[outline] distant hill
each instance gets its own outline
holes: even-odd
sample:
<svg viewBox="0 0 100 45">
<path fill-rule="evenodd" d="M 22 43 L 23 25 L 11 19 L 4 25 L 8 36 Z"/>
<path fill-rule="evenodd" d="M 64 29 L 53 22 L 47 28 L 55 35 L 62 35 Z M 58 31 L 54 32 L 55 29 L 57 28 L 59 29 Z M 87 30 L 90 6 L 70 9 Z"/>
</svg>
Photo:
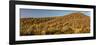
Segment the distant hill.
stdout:
<svg viewBox="0 0 100 45">
<path fill-rule="evenodd" d="M 82 33 L 89 33 L 90 31 L 90 16 L 87 16 L 82 13 L 72 13 L 67 15 L 55 17 L 41 18 L 39 18 L 35 19 L 37 18 L 33 19 L 35 18 L 29 19 L 27 20 L 25 17 L 26 20 L 20 19 L 23 20 L 22 22 L 21 20 L 21 25 L 22 23 L 21 28 L 21 35 L 41 35 L 46 34 L 44 35 L 51 34 L 69 34 Z M 27 23 L 24 22 L 26 21 Z M 40 23 L 37 23 L 38 22 Z"/>
</svg>

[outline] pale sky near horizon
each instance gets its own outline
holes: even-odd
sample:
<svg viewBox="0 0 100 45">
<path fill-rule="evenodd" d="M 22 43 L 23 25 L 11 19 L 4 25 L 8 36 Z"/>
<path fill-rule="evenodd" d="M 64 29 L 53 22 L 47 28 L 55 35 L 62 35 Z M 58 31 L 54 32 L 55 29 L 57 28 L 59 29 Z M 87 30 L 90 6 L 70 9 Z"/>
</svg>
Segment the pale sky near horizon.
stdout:
<svg viewBox="0 0 100 45">
<path fill-rule="evenodd" d="M 88 11 L 80 11 L 68 10 L 54 10 L 42 9 L 25 9 L 21 8 L 20 10 L 20 14 L 21 18 L 25 18 L 32 17 L 36 18 L 40 17 L 44 17 L 57 16 L 61 16 L 66 15 L 71 13 L 80 12 L 84 12 L 85 15 L 90 16 L 90 12 Z"/>
</svg>

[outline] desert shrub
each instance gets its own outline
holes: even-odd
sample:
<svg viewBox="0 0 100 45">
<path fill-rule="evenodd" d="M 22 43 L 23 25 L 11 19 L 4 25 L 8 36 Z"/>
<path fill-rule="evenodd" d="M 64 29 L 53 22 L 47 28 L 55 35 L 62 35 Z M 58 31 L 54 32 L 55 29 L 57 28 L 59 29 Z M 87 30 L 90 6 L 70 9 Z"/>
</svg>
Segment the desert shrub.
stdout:
<svg viewBox="0 0 100 45">
<path fill-rule="evenodd" d="M 70 34 L 74 33 L 74 30 L 72 28 L 68 27 L 64 32 L 64 34 Z"/>
<path fill-rule="evenodd" d="M 90 33 L 90 28 L 88 27 L 84 28 L 81 28 L 83 29 L 79 32 L 82 33 Z"/>
</svg>

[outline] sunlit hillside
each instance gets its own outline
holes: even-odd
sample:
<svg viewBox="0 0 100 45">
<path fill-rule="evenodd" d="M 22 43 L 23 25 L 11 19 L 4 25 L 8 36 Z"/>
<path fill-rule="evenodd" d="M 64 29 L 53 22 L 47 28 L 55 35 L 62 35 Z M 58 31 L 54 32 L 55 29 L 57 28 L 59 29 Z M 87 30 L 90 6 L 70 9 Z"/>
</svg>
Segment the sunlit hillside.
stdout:
<svg viewBox="0 0 100 45">
<path fill-rule="evenodd" d="M 21 36 L 32 35 L 47 35 L 62 34 L 71 34 L 86 33 L 90 33 L 90 17 L 85 15 L 82 13 L 73 13 L 66 15 L 62 16 L 50 17 L 46 17 L 42 18 L 44 17 L 40 18 L 21 18 L 20 23 L 20 34 Z"/>
</svg>

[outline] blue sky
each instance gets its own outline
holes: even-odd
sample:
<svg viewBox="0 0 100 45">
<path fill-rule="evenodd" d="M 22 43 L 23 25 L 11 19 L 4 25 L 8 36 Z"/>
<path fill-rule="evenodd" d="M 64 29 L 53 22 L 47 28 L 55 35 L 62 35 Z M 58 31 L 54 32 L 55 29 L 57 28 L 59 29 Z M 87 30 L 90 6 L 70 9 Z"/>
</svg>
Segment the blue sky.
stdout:
<svg viewBox="0 0 100 45">
<path fill-rule="evenodd" d="M 21 18 L 26 18 L 31 17 L 35 18 L 44 17 L 57 16 L 61 16 L 65 15 L 76 12 L 80 12 L 80 11 L 68 10 L 53 10 L 41 9 L 25 9 L 21 8 L 20 10 L 20 14 Z M 90 12 L 88 11 L 81 11 L 84 12 L 84 14 L 90 16 Z"/>
</svg>

